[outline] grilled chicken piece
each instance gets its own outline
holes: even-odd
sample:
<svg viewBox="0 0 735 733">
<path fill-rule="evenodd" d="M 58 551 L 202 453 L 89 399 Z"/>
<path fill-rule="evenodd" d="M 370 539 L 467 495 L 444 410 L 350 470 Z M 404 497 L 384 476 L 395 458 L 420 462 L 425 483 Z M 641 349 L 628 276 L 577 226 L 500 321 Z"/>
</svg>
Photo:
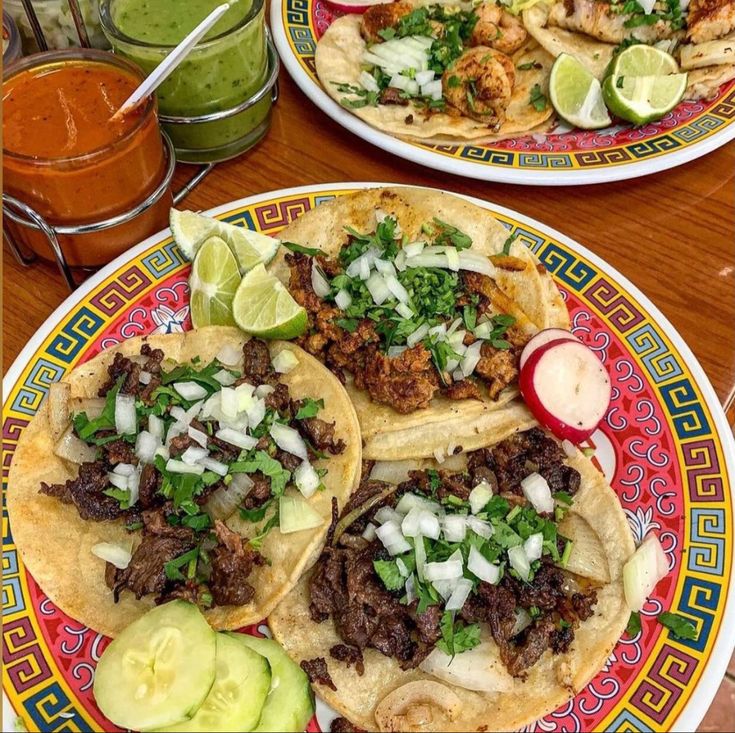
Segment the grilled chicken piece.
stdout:
<svg viewBox="0 0 735 733">
<path fill-rule="evenodd" d="M 691 0 L 689 8 L 687 38 L 696 44 L 721 38 L 735 31 L 735 0 Z"/>
<path fill-rule="evenodd" d="M 678 33 L 668 21 L 661 20 L 651 25 L 642 25 L 631 29 L 624 26 L 630 16 L 615 11 L 610 3 L 599 0 L 564 0 L 554 5 L 550 12 L 548 24 L 576 32 L 583 33 L 604 42 L 617 44 L 628 38 L 634 38 L 645 43 L 650 43 L 671 38 Z"/>
</svg>

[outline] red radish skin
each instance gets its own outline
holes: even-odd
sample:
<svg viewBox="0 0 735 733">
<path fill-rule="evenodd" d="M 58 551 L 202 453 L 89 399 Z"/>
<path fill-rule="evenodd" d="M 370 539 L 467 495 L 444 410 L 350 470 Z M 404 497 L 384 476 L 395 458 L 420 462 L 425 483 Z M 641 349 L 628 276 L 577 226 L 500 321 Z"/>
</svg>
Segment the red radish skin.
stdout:
<svg viewBox="0 0 735 733">
<path fill-rule="evenodd" d="M 581 342 L 572 332 L 559 328 L 547 328 L 534 335 L 526 344 L 521 354 L 518 368 L 523 369 L 526 362 L 535 351 L 545 345 L 553 341 L 560 340 L 568 340 Z"/>
<path fill-rule="evenodd" d="M 392 0 L 359 0 L 353 3 L 348 0 L 343 0 L 339 2 L 328 0 L 329 4 L 347 14 L 361 14 L 367 11 L 368 8 L 372 6 L 388 2 L 392 2 Z"/>
<path fill-rule="evenodd" d="M 561 439 L 567 439 L 577 444 L 589 437 L 601 422 L 610 404 L 611 392 L 610 379 L 604 366 L 593 351 L 579 341 L 562 338 L 547 343 L 533 352 L 520 372 L 519 387 L 523 398 L 536 419 Z"/>
</svg>

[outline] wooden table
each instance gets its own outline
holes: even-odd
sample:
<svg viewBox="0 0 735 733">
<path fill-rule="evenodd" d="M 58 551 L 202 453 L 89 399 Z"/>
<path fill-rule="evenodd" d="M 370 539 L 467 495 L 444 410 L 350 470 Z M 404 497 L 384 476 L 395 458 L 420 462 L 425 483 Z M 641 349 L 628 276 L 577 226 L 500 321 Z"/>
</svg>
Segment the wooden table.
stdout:
<svg viewBox="0 0 735 733">
<path fill-rule="evenodd" d="M 184 202 L 189 209 L 204 209 L 248 195 L 286 187 L 326 182 L 368 181 L 426 185 L 477 196 L 531 216 L 559 230 L 596 252 L 636 284 L 663 312 L 695 352 L 733 424 L 735 419 L 735 142 L 706 157 L 673 170 L 631 181 L 585 187 L 541 188 L 481 182 L 437 172 L 391 156 L 343 130 L 309 102 L 283 72 L 281 80 L 281 95 L 269 136 L 258 148 L 241 158 L 218 166 Z M 69 292 L 53 266 L 41 263 L 28 270 L 18 266 L 5 248 L 3 371 L 7 369 L 30 337 Z M 727 730 L 735 696 L 735 677 L 726 679 L 702 729 Z M 193 172 L 183 165 L 176 178 L 181 182 Z"/>
</svg>

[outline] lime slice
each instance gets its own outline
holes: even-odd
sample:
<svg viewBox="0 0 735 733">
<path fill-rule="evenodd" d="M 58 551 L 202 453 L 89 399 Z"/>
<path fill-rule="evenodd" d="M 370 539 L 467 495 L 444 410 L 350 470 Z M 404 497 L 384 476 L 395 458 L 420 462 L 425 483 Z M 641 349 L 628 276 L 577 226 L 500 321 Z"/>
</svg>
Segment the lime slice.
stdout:
<svg viewBox="0 0 735 733">
<path fill-rule="evenodd" d="M 679 69 L 676 61 L 671 55 L 657 48 L 643 44 L 637 44 L 627 48 L 614 57 L 606 72 L 606 76 L 664 76 L 677 73 Z"/>
<path fill-rule="evenodd" d="M 640 125 L 659 119 L 679 103 L 687 87 L 687 73 L 664 76 L 611 76 L 606 78 L 603 84 L 603 94 L 606 104 L 613 113 L 622 119 Z"/>
<path fill-rule="evenodd" d="M 177 245 L 186 259 L 193 260 L 198 250 L 209 237 L 216 235 L 226 242 L 237 259 L 241 274 L 245 273 L 261 262 L 265 264 L 273 260 L 281 241 L 248 229 L 219 221 L 191 211 L 170 210 L 170 227 Z"/>
<path fill-rule="evenodd" d="M 217 236 L 212 236 L 204 242 L 197 253 L 193 264 L 189 282 L 191 294 L 190 299 L 192 322 L 195 328 L 211 325 L 235 325 L 232 310 L 232 303 L 241 280 L 239 269 L 235 256 L 225 242 Z"/>
<path fill-rule="evenodd" d="M 300 335 L 305 331 L 307 324 L 307 315 L 305 309 L 297 304 L 286 288 L 277 278 L 266 271 L 264 265 L 260 264 L 247 273 L 237 289 L 232 306 L 235 321 L 242 330 L 260 337 L 272 339 L 290 339 Z"/>
<path fill-rule="evenodd" d="M 556 112 L 570 124 L 583 129 L 597 129 L 610 125 L 611 121 L 604 103 L 600 83 L 573 55 L 562 53 L 557 58 L 552 67 L 549 84 L 550 97 Z"/>
</svg>

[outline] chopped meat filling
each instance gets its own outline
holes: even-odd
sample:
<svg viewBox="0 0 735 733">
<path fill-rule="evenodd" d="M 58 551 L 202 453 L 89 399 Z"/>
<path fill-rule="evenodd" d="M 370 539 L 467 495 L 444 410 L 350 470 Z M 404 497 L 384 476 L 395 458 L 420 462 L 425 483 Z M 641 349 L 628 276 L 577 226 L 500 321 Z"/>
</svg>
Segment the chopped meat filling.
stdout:
<svg viewBox="0 0 735 733">
<path fill-rule="evenodd" d="M 301 667 L 307 675 L 311 683 L 316 683 L 321 684 L 335 691 L 338 689 L 332 680 L 328 670 L 326 662 L 323 657 L 319 657 L 309 660 L 302 660 L 300 664 Z"/>
</svg>

